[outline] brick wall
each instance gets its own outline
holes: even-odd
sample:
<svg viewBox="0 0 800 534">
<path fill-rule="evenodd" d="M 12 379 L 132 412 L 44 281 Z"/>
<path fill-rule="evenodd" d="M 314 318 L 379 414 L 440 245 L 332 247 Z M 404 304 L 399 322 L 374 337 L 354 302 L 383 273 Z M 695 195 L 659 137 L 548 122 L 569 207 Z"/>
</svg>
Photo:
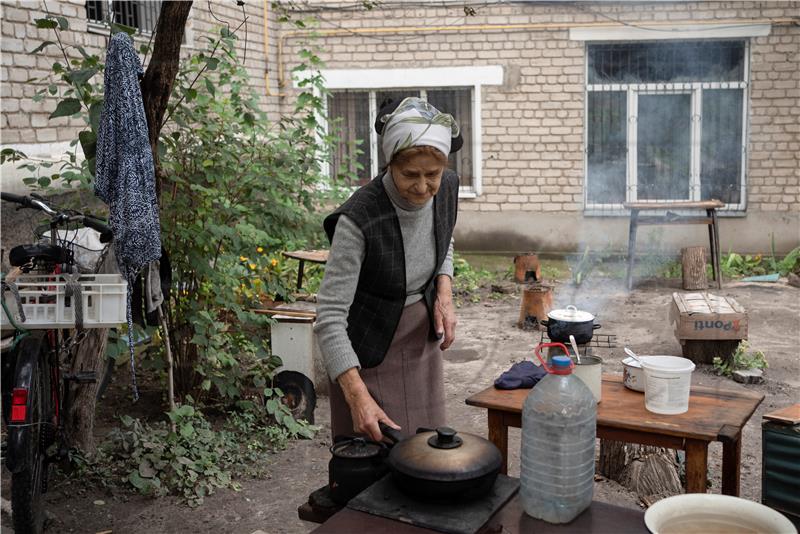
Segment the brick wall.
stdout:
<svg viewBox="0 0 800 534">
<path fill-rule="evenodd" d="M 460 203 L 461 212 L 583 212 L 584 157 L 583 150 L 585 91 L 585 43 L 568 39 L 568 26 L 583 23 L 608 23 L 611 18 L 634 24 L 653 21 L 698 22 L 796 17 L 800 11 L 799 2 L 706 2 L 542 5 L 538 4 L 476 5 L 476 15 L 465 17 L 463 4 L 450 7 L 404 8 L 396 2 L 386 2 L 370 11 L 350 12 L 341 8 L 354 2 L 313 2 L 327 8 L 313 13 L 321 19 L 319 30 L 425 26 L 538 24 L 554 26 L 522 30 L 444 31 L 420 31 L 415 33 L 323 35 L 314 41 L 322 46 L 326 68 L 401 68 L 472 65 L 502 65 L 507 80 L 502 87 L 483 86 L 482 94 L 483 195 Z M 800 212 L 799 130 L 800 27 L 774 24 L 770 35 L 751 40 L 751 73 L 747 175 L 748 211 Z M 301 39 L 296 36 L 285 38 L 283 61 L 288 73 Z M 290 82 L 282 90 L 291 92 Z"/>
<path fill-rule="evenodd" d="M 276 13 L 270 13 L 268 57 L 264 57 L 263 2 L 246 1 L 248 39 L 246 65 L 266 110 L 274 117 L 292 110 L 295 92 L 289 79 L 301 47 L 317 44 L 328 69 L 501 65 L 506 75 L 502 86 L 484 86 L 479 96 L 482 103 L 482 195 L 461 202 L 462 226 L 482 230 L 489 225 L 502 226 L 509 215 L 520 216 L 523 225 L 538 213 L 583 218 L 584 178 L 585 43 L 568 39 L 570 26 L 608 23 L 610 18 L 630 23 L 744 21 L 798 17 L 800 2 L 729 2 L 554 3 L 517 3 L 484 5 L 480 2 L 455 3 L 451 6 L 405 7 L 395 0 L 387 0 L 371 10 L 352 9 L 359 1 L 315 1 L 297 5 L 311 6 L 308 12 L 294 14 L 317 18 L 321 37 L 311 38 L 287 24 L 278 23 Z M 775 23 L 769 36 L 751 39 L 746 173 L 747 181 L 747 216 L 742 223 L 778 225 L 765 231 L 786 236 L 785 247 L 797 242 L 800 207 L 799 134 L 800 26 Z M 26 83 L 27 78 L 45 75 L 56 57 L 57 47 L 49 47 L 43 56 L 27 53 L 53 34 L 48 30 L 37 30 L 31 22 L 45 14 L 42 2 L 4 2 L 0 4 L 2 23 L 0 78 L 2 144 L 37 144 L 46 147 L 73 139 L 78 125 L 65 119 L 48 120 L 55 101 L 32 102 L 37 85 Z M 88 31 L 83 0 L 48 3 L 48 7 L 69 18 L 71 29 L 64 37 L 68 44 L 79 44 L 94 52 L 103 52 L 107 36 Z M 195 2 L 187 29 L 186 56 L 203 45 L 202 36 L 217 24 L 204 2 Z M 239 24 L 242 14 L 233 2 L 213 2 L 214 16 Z M 349 32 L 366 28 L 403 28 L 436 26 L 440 29 L 365 35 Z M 536 28 L 452 31 L 452 26 L 534 24 Z M 475 16 L 465 16 L 464 5 L 474 5 Z M 264 72 L 268 72 L 271 96 L 267 96 Z M 754 213 L 772 217 L 757 223 Z M 284 86 L 278 84 L 279 70 L 283 72 Z"/>
<path fill-rule="evenodd" d="M 55 40 L 53 30 L 36 28 L 33 20 L 47 16 L 43 2 L 33 1 L 2 1 L 0 5 L 2 32 L 0 71 L 2 145 L 43 145 L 44 151 L 53 143 L 61 143 L 73 140 L 83 125 L 81 120 L 68 118 L 48 119 L 57 104 L 57 98 L 47 98 L 39 103 L 32 101 L 36 91 L 50 83 L 45 81 L 29 82 L 28 79 L 48 77 L 53 62 L 62 58 L 58 47 L 50 46 L 37 55 L 29 53 L 45 40 Z M 236 50 L 250 74 L 253 88 L 260 95 L 264 109 L 276 117 L 278 109 L 278 96 L 267 96 L 264 72 L 269 70 L 271 88 L 277 86 L 277 71 L 272 68 L 277 54 L 277 41 L 270 38 L 269 57 L 264 55 L 263 2 L 249 1 L 245 5 L 246 25 L 236 33 L 240 39 Z M 202 38 L 223 24 L 218 19 L 229 22 L 233 29 L 243 21 L 242 10 L 232 2 L 212 2 L 213 17 L 206 2 L 195 2 L 190 13 L 183 53 L 184 58 L 206 47 L 206 40 Z M 53 15 L 63 16 L 68 19 L 70 29 L 60 34 L 65 46 L 82 46 L 90 53 L 99 54 L 103 59 L 108 36 L 107 31 L 92 29 L 87 21 L 84 0 L 64 0 L 57 2 L 48 2 L 47 7 Z M 137 45 L 149 42 L 149 35 L 136 35 Z M 277 29 L 275 17 L 271 17 L 270 30 L 274 33 Z M 73 48 L 68 50 L 71 57 L 79 57 L 78 51 Z M 245 26 L 247 31 L 246 57 L 245 52 Z M 65 88 L 60 83 L 59 92 Z"/>
</svg>

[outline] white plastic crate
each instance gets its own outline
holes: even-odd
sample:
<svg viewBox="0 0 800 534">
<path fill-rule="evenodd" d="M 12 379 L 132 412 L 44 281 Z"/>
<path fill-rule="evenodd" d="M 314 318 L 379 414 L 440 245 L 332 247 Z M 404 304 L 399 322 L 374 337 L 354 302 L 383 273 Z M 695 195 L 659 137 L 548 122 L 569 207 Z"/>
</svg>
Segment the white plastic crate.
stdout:
<svg viewBox="0 0 800 534">
<path fill-rule="evenodd" d="M 66 283 L 62 275 L 20 275 L 14 281 L 19 291 L 20 299 L 26 320 L 22 323 L 15 297 L 9 290 L 4 293 L 6 306 L 18 325 L 27 329 L 71 328 L 75 326 L 75 314 L 74 299 L 65 297 Z M 114 327 L 126 321 L 127 282 L 118 274 L 80 275 L 79 282 L 82 287 L 83 313 L 83 328 L 95 328 Z M 0 327 L 10 327 L 11 323 L 5 312 L 0 309 Z"/>
</svg>

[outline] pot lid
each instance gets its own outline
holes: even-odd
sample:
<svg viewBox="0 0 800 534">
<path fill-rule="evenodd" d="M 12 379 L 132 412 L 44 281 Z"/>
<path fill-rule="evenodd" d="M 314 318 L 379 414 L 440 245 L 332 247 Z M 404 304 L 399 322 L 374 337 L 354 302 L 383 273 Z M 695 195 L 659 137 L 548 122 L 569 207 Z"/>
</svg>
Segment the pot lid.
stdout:
<svg viewBox="0 0 800 534">
<path fill-rule="evenodd" d="M 575 306 L 571 305 L 566 307 L 566 309 L 560 309 L 552 310 L 547 314 L 549 318 L 562 321 L 571 322 L 578 322 L 593 321 L 594 317 L 590 312 L 578 310 Z"/>
<path fill-rule="evenodd" d="M 330 450 L 334 457 L 345 458 L 370 458 L 379 455 L 386 447 L 381 444 L 361 438 L 354 438 L 338 442 L 333 445 Z"/>
<path fill-rule="evenodd" d="M 406 475 L 420 479 L 426 480 L 447 482 L 451 481 L 470 480 L 499 470 L 502 462 L 501 454 L 495 445 L 486 439 L 467 433 L 458 433 L 450 427 L 439 427 L 434 431 L 421 432 L 394 445 L 389 455 L 389 462 L 392 468 Z"/>
</svg>

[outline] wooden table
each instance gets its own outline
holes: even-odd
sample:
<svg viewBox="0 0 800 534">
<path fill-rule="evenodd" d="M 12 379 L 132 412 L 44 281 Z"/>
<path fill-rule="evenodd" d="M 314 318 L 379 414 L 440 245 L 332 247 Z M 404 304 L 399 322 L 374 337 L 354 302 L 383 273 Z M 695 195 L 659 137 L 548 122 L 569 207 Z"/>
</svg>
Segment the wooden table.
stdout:
<svg viewBox="0 0 800 534">
<path fill-rule="evenodd" d="M 725 206 L 723 202 L 716 200 L 707 201 L 641 202 L 629 202 L 623 203 L 623 207 L 630 210 L 628 261 L 626 282 L 628 288 L 632 289 L 632 273 L 634 261 L 637 229 L 639 225 L 704 224 L 708 225 L 710 250 L 712 263 L 713 277 L 716 282 L 717 288 L 721 290 L 721 279 L 719 237 L 716 210 Z M 669 212 L 665 215 L 644 216 L 640 217 L 638 212 L 648 210 L 661 210 L 705 210 L 707 217 L 680 215 Z"/>
<path fill-rule="evenodd" d="M 599 502 L 593 502 L 590 507 L 571 522 L 565 525 L 554 525 L 532 518 L 524 513 L 517 494 L 496 513 L 488 521 L 478 534 L 500 533 L 507 534 L 535 533 L 539 534 L 560 533 L 598 533 L 617 532 L 631 534 L 649 532 L 644 523 L 644 512 Z M 353 533 L 384 534 L 428 534 L 435 531 L 350 509 L 345 507 L 312 532 L 316 534 L 349 534 Z"/>
<path fill-rule="evenodd" d="M 644 394 L 624 388 L 621 376 L 603 375 L 602 386 L 602 401 L 598 404 L 597 421 L 597 438 L 684 450 L 686 458 L 686 493 L 705 493 L 707 486 L 707 459 L 709 442 L 720 441 L 723 445 L 722 474 L 722 494 L 738 496 L 740 489 L 741 430 L 763 399 L 765 395 L 747 391 L 736 391 L 713 387 L 692 386 L 688 412 L 677 415 L 661 415 L 646 411 L 644 404 Z M 488 437 L 500 450 L 503 456 L 502 472 L 507 473 L 508 443 L 508 427 L 521 428 L 521 408 L 531 389 L 499 390 L 492 386 L 468 398 L 466 404 L 488 409 Z"/>
<path fill-rule="evenodd" d="M 289 251 L 281 253 L 284 257 L 299 260 L 298 274 L 297 279 L 297 292 L 301 289 L 304 271 L 304 263 L 308 261 L 313 263 L 324 264 L 327 262 L 329 254 L 329 250 L 311 250 L 309 251 L 299 250 L 297 251 Z"/>
</svg>

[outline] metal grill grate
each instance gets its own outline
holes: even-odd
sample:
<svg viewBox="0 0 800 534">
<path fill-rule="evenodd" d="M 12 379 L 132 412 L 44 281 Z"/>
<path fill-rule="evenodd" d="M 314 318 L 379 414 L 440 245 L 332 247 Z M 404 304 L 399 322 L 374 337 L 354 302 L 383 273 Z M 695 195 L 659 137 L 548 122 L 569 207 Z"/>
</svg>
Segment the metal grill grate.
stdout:
<svg viewBox="0 0 800 534">
<path fill-rule="evenodd" d="M 579 348 L 587 347 L 602 348 L 617 348 L 617 336 L 614 334 L 594 334 L 591 340 L 587 343 L 578 345 Z M 541 331 L 541 343 L 549 343 L 551 341 L 546 331 Z M 565 345 L 569 345 L 567 342 Z"/>
</svg>

